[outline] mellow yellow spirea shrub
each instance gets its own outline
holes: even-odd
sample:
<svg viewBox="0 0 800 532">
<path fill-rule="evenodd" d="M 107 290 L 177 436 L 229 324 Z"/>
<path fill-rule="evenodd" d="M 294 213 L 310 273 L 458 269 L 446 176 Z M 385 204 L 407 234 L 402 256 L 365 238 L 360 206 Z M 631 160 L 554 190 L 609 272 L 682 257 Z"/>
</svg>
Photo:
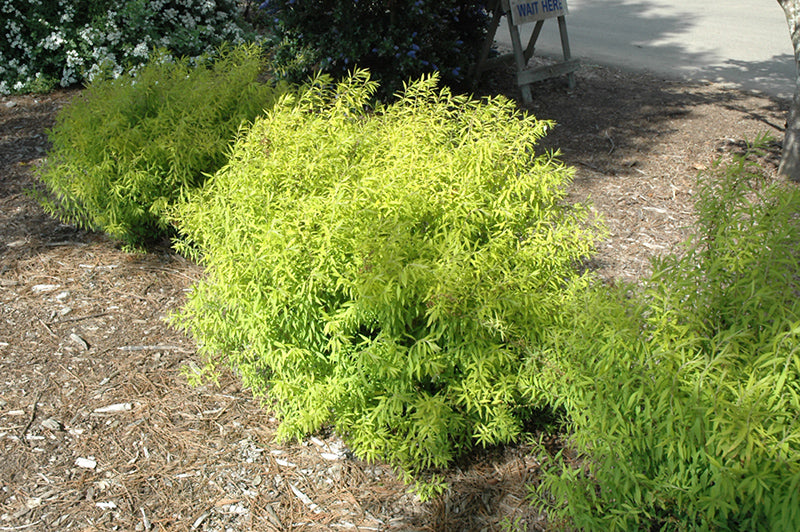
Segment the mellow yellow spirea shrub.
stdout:
<svg viewBox="0 0 800 532">
<path fill-rule="evenodd" d="M 184 193 L 203 184 L 207 176 L 225 164 L 230 146 L 239 129 L 267 109 L 286 88 L 260 82 L 266 66 L 262 50 L 254 45 L 221 48 L 218 57 L 192 67 L 187 60 L 175 61 L 164 55 L 156 56 L 135 75 L 127 75 L 114 79 L 96 79 L 57 115 L 55 127 L 48 133 L 53 146 L 39 175 L 48 191 L 39 198 L 47 211 L 62 220 L 85 228 L 102 231 L 130 246 L 138 246 L 170 234 L 171 230 L 164 213 Z"/>
<path fill-rule="evenodd" d="M 573 447 L 583 454 L 578 462 L 558 456 L 538 487 L 539 501 L 554 522 L 564 519 L 580 530 L 740 530 L 800 531 L 800 281 L 797 250 L 800 237 L 800 190 L 793 184 L 769 184 L 749 152 L 699 177 L 696 207 L 698 218 L 694 236 L 683 253 L 654 261 L 654 272 L 642 289 L 595 287 L 564 309 L 564 327 L 550 329 L 549 346 L 538 356 L 551 362 L 536 376 L 542 393 L 551 394 L 568 418 Z"/>
<path fill-rule="evenodd" d="M 227 165 L 177 209 L 175 217 L 183 235 L 182 250 L 201 258 L 208 276 L 196 285 L 184 309 L 174 320 L 197 339 L 211 366 L 225 359 L 239 370 L 246 385 L 272 399 L 283 420 L 278 433 L 281 438 L 294 438 L 331 424 L 361 458 L 387 460 L 410 473 L 445 465 L 474 446 L 514 441 L 532 399 L 526 395 L 521 370 L 537 337 L 558 320 L 559 309 L 570 287 L 583 281 L 576 268 L 591 251 L 598 232 L 587 209 L 564 201 L 571 171 L 549 154 L 535 154 L 535 146 L 550 124 L 519 113 L 512 102 L 500 97 L 480 102 L 439 89 L 435 75 L 410 84 L 392 106 L 373 108 L 368 103 L 377 86 L 360 70 L 337 85 L 320 77 L 300 96 L 286 96 L 237 140 Z"/>
</svg>

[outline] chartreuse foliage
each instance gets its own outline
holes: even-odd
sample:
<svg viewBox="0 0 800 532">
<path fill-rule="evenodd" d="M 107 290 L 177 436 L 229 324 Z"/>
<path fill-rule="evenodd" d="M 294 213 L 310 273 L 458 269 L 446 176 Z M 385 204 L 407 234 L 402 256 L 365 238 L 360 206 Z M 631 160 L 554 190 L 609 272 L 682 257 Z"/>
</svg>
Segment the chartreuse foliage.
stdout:
<svg viewBox="0 0 800 532">
<path fill-rule="evenodd" d="M 281 89 L 258 82 L 265 65 L 260 51 L 256 45 L 222 49 L 219 59 L 192 67 L 186 62 L 156 58 L 145 66 L 136 77 L 124 76 L 114 80 L 95 80 L 57 116 L 55 127 L 49 132 L 53 147 L 40 177 L 51 194 L 41 200 L 47 210 L 61 219 L 88 228 L 104 231 L 127 244 L 139 245 L 164 234 L 168 228 L 163 213 L 185 191 L 201 186 L 207 177 L 226 162 L 228 149 L 241 125 L 253 119 L 273 103 Z"/>
<path fill-rule="evenodd" d="M 176 211 L 186 250 L 198 252 L 208 276 L 197 284 L 176 322 L 194 335 L 212 366 L 225 359 L 239 370 L 247 386 L 272 399 L 282 418 L 279 438 L 295 438 L 330 424 L 346 438 L 358 455 L 367 459 L 386 459 L 410 474 L 444 464 L 474 446 L 513 441 L 521 433 L 522 414 L 531 401 L 520 371 L 534 341 L 557 321 L 568 287 L 583 282 L 575 267 L 591 251 L 596 233 L 584 208 L 564 204 L 570 172 L 550 155 L 534 155 L 534 146 L 550 124 L 519 115 L 512 102 L 502 98 L 479 102 L 438 89 L 435 75 L 410 84 L 393 105 L 372 109 L 367 106 L 377 86 L 359 70 L 337 85 L 322 77 L 300 96 L 287 96 L 238 139 L 228 164 Z"/>
<path fill-rule="evenodd" d="M 539 488 L 540 502 L 553 499 L 564 505 L 547 508 L 554 519 L 564 518 L 584 530 L 800 530 L 800 284 L 797 247 L 800 240 L 800 194 L 795 186 L 768 184 L 744 154 L 699 179 L 697 232 L 684 254 L 658 260 L 645 289 L 635 295 L 600 287 L 585 294 L 565 316 L 565 326 L 554 331 L 551 347 L 538 355 L 550 364 L 542 366 L 537 386 L 553 392 L 570 419 L 575 447 L 586 454 L 579 469 L 558 455 L 546 481 Z"/>
</svg>

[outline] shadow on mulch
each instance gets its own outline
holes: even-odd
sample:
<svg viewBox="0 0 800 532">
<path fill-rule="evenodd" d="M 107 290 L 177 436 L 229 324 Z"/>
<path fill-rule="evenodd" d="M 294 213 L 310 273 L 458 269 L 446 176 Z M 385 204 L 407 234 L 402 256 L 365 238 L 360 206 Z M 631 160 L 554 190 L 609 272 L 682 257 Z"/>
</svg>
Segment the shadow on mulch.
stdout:
<svg viewBox="0 0 800 532">
<path fill-rule="evenodd" d="M 714 106 L 737 112 L 740 120 L 760 123 L 765 131 L 776 134 L 780 143 L 790 102 L 706 83 L 661 78 L 648 74 L 628 72 L 591 65 L 583 65 L 579 71 L 575 88 L 569 89 L 565 77 L 553 78 L 533 85 L 533 103 L 526 107 L 522 106 L 515 84 L 515 70 L 510 68 L 492 71 L 485 74 L 474 94 L 481 96 L 501 94 L 518 102 L 523 109 L 534 114 L 539 119 L 555 121 L 555 126 L 540 143 L 542 150 L 560 150 L 562 161 L 572 166 L 587 164 L 608 176 L 626 172 L 625 165 L 630 163 L 630 158 L 644 158 L 667 136 L 678 131 L 683 120 L 695 119 L 697 109 L 704 106 Z M 551 61 L 534 58 L 533 63 L 545 64 Z"/>
</svg>

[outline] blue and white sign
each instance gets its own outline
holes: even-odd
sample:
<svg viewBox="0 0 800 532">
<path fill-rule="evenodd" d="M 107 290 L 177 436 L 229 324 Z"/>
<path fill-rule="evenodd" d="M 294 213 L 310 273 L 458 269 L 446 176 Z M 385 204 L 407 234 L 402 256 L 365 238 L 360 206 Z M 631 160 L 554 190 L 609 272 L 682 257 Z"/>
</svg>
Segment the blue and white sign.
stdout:
<svg viewBox="0 0 800 532">
<path fill-rule="evenodd" d="M 567 4 L 566 0 L 510 0 L 509 4 L 511 12 L 512 21 L 514 25 L 520 25 L 531 22 L 562 16 L 568 14 Z"/>
</svg>

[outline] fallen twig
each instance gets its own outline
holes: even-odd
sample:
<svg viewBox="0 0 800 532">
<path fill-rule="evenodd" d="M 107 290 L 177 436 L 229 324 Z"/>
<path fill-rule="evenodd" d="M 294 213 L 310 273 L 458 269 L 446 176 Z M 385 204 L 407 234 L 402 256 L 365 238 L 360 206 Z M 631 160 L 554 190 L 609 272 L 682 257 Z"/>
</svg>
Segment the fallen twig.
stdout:
<svg viewBox="0 0 800 532">
<path fill-rule="evenodd" d="M 57 321 L 51 322 L 51 324 L 55 324 L 75 322 L 93 318 L 105 316 L 111 314 L 110 312 L 100 312 L 102 313 L 97 313 L 85 316 L 76 317 L 64 319 L 60 319 Z"/>
<path fill-rule="evenodd" d="M 37 520 L 37 521 L 24 525 L 17 526 L 13 527 L 0 527 L 0 531 L 13 531 L 26 529 L 31 527 L 36 526 L 41 523 L 41 520 Z"/>
<path fill-rule="evenodd" d="M 50 336 L 57 340 L 59 338 L 58 337 L 52 330 L 44 321 L 39 318 L 37 318 L 37 319 L 42 326 L 46 329 Z"/>
<path fill-rule="evenodd" d="M 82 380 L 72 371 L 67 367 L 62 364 L 58 364 L 63 370 L 71 375 L 80 385 L 83 392 L 84 393 L 86 392 L 86 388 Z"/>
<path fill-rule="evenodd" d="M 45 377 L 42 387 L 39 390 L 34 400 L 32 409 L 30 417 L 27 423 L 21 432 L 20 438 L 22 441 L 26 441 L 26 435 L 36 416 L 37 410 L 37 405 L 41 398 L 49 382 L 49 375 Z"/>
<path fill-rule="evenodd" d="M 162 350 L 167 351 L 174 351 L 190 353 L 194 351 L 180 346 L 168 345 L 132 345 L 130 346 L 122 346 L 117 348 L 118 350 L 123 351 L 151 351 L 149 350 L 158 351 Z"/>
</svg>

